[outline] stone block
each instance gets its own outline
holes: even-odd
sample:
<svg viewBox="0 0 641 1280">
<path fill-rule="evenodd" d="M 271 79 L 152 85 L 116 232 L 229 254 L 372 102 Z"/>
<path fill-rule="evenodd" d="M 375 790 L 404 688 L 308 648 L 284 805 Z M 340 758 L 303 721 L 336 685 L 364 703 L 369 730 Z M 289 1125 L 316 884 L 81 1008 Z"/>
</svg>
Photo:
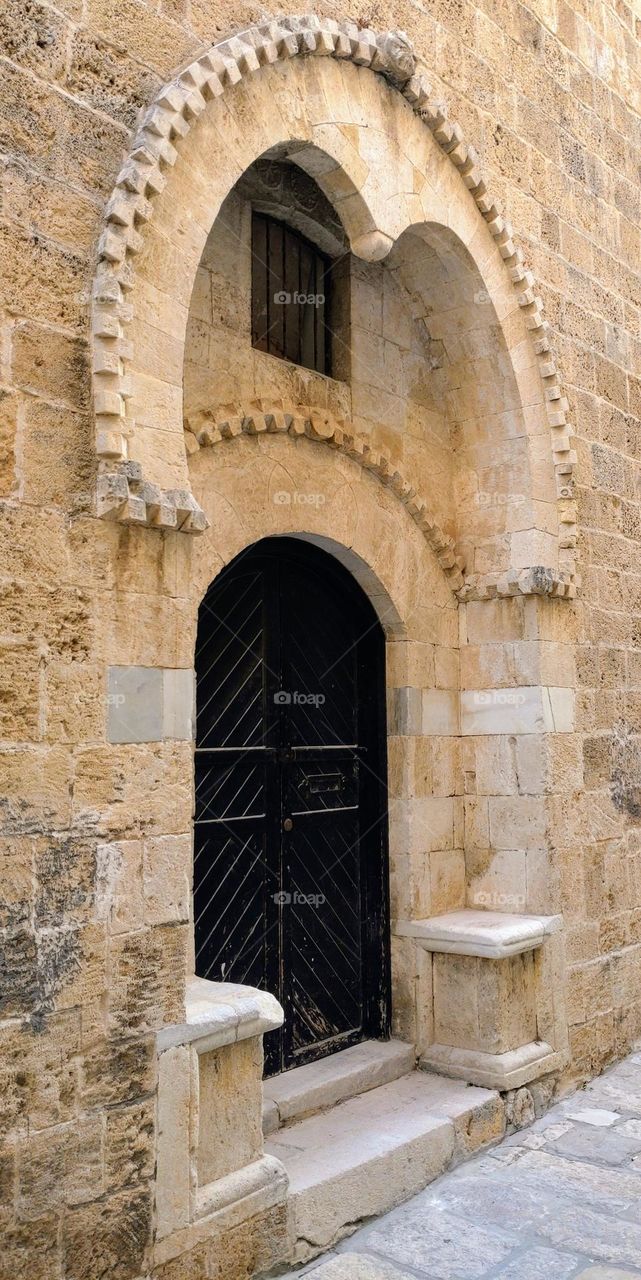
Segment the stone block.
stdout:
<svg viewBox="0 0 641 1280">
<path fill-rule="evenodd" d="M 134 1191 L 127 1189 L 71 1211 L 65 1215 L 62 1231 L 62 1242 L 64 1273 L 68 1280 L 94 1280 L 102 1271 L 117 1280 L 135 1280 L 144 1270 L 146 1252 L 150 1241 L 152 1208 L 150 1192 L 146 1189 Z"/>
<path fill-rule="evenodd" d="M 190 741 L 194 735 L 195 697 L 195 677 L 193 669 L 164 669 L 163 674 L 163 738 Z"/>
<path fill-rule="evenodd" d="M 156 1206 L 158 1222 L 158 1236 L 163 1237 L 188 1225 L 190 1214 L 191 1167 L 190 1160 L 191 1138 L 192 1052 L 187 1046 L 176 1046 L 160 1054 L 158 1066 L 158 1116 Z"/>
<path fill-rule="evenodd" d="M 62 402 L 77 410 L 87 411 L 89 404 L 88 350 L 84 340 L 53 331 L 50 327 L 24 322 L 17 326 L 14 334 L 12 371 L 15 385 L 51 401 Z"/>
<path fill-rule="evenodd" d="M 497 1054 L 516 1049 L 536 1039 L 534 971 L 532 953 L 528 952 L 498 962 L 477 957 L 436 954 L 434 958 L 434 1036 L 437 1043 L 463 1049 L 477 1049 L 485 1053 Z"/>
<path fill-rule="evenodd" d="M 113 666 L 108 668 L 107 709 L 107 736 L 110 743 L 151 742 L 163 740 L 180 740 L 191 741 L 193 734 L 194 700 L 194 674 L 192 669 L 185 669 L 139 666 Z"/>
<path fill-rule="evenodd" d="M 428 689 L 423 691 L 422 706 L 422 733 L 431 736 L 456 735 L 459 731 L 459 700 L 458 693 L 450 689 Z"/>
<path fill-rule="evenodd" d="M 127 933 L 142 928 L 144 917 L 142 843 L 138 839 L 99 845 L 96 852 L 96 917 L 105 922 L 112 934 Z"/>
<path fill-rule="evenodd" d="M 471 690 L 462 690 L 460 695 L 461 709 L 461 731 L 463 735 L 513 735 L 543 733 L 545 726 L 543 703 L 543 692 L 540 686 Z"/>
<path fill-rule="evenodd" d="M 107 1190 L 114 1191 L 126 1186 L 140 1185 L 151 1180 L 154 1176 L 156 1157 L 156 1123 L 155 1106 L 153 1100 L 112 1109 L 106 1112 L 104 1138 L 105 1184 Z"/>
<path fill-rule="evenodd" d="M 78 1091 L 83 1104 L 86 1108 L 112 1107 L 131 1102 L 155 1091 L 157 1081 L 157 1069 L 155 1040 L 153 1036 L 139 1035 L 128 1039 L 109 1038 L 103 1037 L 85 1051 L 80 1060 Z"/>
<path fill-rule="evenodd" d="M 144 918 L 148 925 L 183 922 L 189 920 L 192 872 L 192 835 L 154 837 L 143 841 L 143 872 Z"/>
<path fill-rule="evenodd" d="M 102 1119 L 99 1115 L 30 1135 L 28 1145 L 18 1153 L 18 1204 L 20 1216 L 24 1218 L 37 1218 L 54 1207 L 81 1204 L 96 1199 L 103 1191 Z"/>
<path fill-rule="evenodd" d="M 107 1000 L 109 1029 L 115 1034 L 126 1035 L 183 1021 L 185 982 L 187 968 L 188 930 L 186 925 L 160 925 L 137 932 L 113 936 L 109 941 L 110 977 Z"/>
<path fill-rule="evenodd" d="M 163 673 L 160 668 L 142 667 L 109 667 L 107 682 L 107 736 L 110 743 L 161 741 L 163 734 Z"/>
<path fill-rule="evenodd" d="M 198 1182 L 201 1187 L 241 1168 L 259 1157 L 262 1151 L 262 1046 L 256 1038 L 250 1038 L 209 1053 L 198 1053 L 198 1153 L 197 1158 Z"/>
</svg>

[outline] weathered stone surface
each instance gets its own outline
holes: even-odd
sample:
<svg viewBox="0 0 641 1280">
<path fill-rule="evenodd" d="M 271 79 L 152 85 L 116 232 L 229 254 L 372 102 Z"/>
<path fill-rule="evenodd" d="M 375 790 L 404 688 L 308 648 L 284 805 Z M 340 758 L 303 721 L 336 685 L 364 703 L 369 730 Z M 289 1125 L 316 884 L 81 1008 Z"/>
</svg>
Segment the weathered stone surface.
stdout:
<svg viewBox="0 0 641 1280">
<path fill-rule="evenodd" d="M 86 1120 L 47 1130 L 37 1135 L 31 1135 L 26 1150 L 18 1152 L 18 1212 L 22 1218 L 37 1218 L 53 1208 L 63 1205 L 78 1205 L 95 1200 L 103 1191 L 102 1121 L 98 1115 Z"/>
<path fill-rule="evenodd" d="M 150 1093 L 155 1089 L 157 1077 L 154 1037 L 139 1037 L 129 1040 L 119 1040 L 115 1039 L 98 1041 L 82 1058 L 80 1073 L 80 1094 L 85 1108 L 123 1103 Z"/>
<path fill-rule="evenodd" d="M 15 487 L 17 482 L 15 449 L 16 445 L 17 411 L 17 397 L 4 389 L 0 389 L 0 494 L 7 497 Z"/>
<path fill-rule="evenodd" d="M 155 1111 L 153 1100 L 144 1103 L 121 1107 L 107 1111 L 104 1136 L 105 1184 L 108 1190 L 115 1190 L 149 1181 L 154 1176 L 155 1152 Z"/>
<path fill-rule="evenodd" d="M 182 1021 L 184 1002 L 184 980 L 188 940 L 186 925 L 160 925 L 150 929 L 112 937 L 109 944 L 110 966 L 110 980 L 108 998 L 108 1019 L 110 1027 L 115 1034 L 122 1036 Z"/>
<path fill-rule="evenodd" d="M 314 1270 L 313 1274 L 318 1276 L 318 1280 L 411 1280 L 410 1273 L 401 1270 L 389 1263 L 364 1255 L 348 1254 L 341 1257 L 337 1257 Z"/>
<path fill-rule="evenodd" d="M 458 1169 L 448 1173 L 401 1208 L 364 1227 L 329 1260 L 319 1259 L 309 1273 L 320 1280 L 334 1276 L 368 1276 L 367 1266 L 387 1266 L 427 1276 L 508 1276 L 512 1280 L 543 1280 L 546 1276 L 622 1278 L 634 1275 L 639 1255 L 639 1232 L 636 1209 L 641 1188 L 641 1174 L 629 1163 L 624 1167 L 609 1167 L 603 1162 L 602 1149 L 607 1148 L 618 1127 L 630 1122 L 620 1119 L 612 1126 L 590 1126 L 592 1146 L 579 1159 L 558 1154 L 555 1144 L 570 1133 L 586 1133 L 587 1124 L 568 1120 L 569 1113 L 580 1110 L 581 1095 L 561 1101 L 531 1127 Z M 613 1085 L 626 1081 L 631 1088 L 639 1078 L 640 1063 L 629 1060 L 603 1077 Z M 549 1136 L 548 1150 L 534 1149 Z"/>
<path fill-rule="evenodd" d="M 67 1276 L 72 1280 L 93 1280 L 101 1271 L 112 1276 L 114 1280 L 134 1280 L 142 1270 L 151 1230 L 151 1204 L 148 1192 L 138 1190 L 133 1193 L 128 1190 L 71 1211 L 65 1217 L 63 1225 L 63 1258 Z"/>
<path fill-rule="evenodd" d="M 435 995 L 438 1034 L 494 1047 L 549 1039 L 567 1075 L 530 1081 L 507 1100 L 507 1122 L 519 1132 L 500 1169 L 528 1169 L 513 1207 L 559 1229 L 498 1263 L 507 1275 L 563 1274 L 592 1248 L 596 1275 L 610 1268 L 601 1219 L 624 1214 L 613 1269 L 638 1266 L 633 1189 L 641 1098 L 632 1078 L 604 1076 L 576 1109 L 622 1115 L 605 1125 L 562 1112 L 569 1129 L 521 1131 L 557 1087 L 600 1072 L 641 1036 L 640 718 L 639 239 L 637 26 L 627 3 L 589 15 L 578 3 L 526 12 L 516 5 L 382 6 L 375 20 L 357 0 L 352 24 L 283 18 L 226 47 L 226 64 L 202 60 L 205 46 L 255 20 L 221 0 L 29 0 L 0 4 L 0 497 L 0 779 L 0 1003 L 0 1114 L 21 1165 L 7 1174 L 27 1222 L 14 1219 L 13 1191 L 0 1196 L 5 1280 L 156 1276 L 166 1280 L 248 1280 L 285 1253 L 283 1211 L 198 1242 L 184 1240 L 160 1270 L 144 1249 L 155 1152 L 156 1028 L 183 1023 L 185 977 L 192 967 L 189 903 L 193 775 L 188 697 L 198 603 L 223 564 L 265 535 L 305 535 L 335 549 L 376 604 L 390 639 L 390 887 L 393 910 L 414 919 L 468 905 L 492 911 L 563 912 L 570 976 L 551 947 L 525 972 L 459 967 L 451 983 L 393 939 L 393 1014 L 407 1041 L 430 1049 Z M 262 160 L 261 197 L 342 258 L 335 276 L 333 376 L 303 369 L 251 346 L 251 162 L 276 146 L 280 177 Z M 175 683 L 158 739 L 109 744 L 107 668 L 162 668 Z M 129 455 L 125 526 L 94 519 L 96 427 L 107 453 Z M 450 1117 L 458 1155 L 500 1135 L 504 1105 L 495 1098 Z M 578 531 L 584 577 L 577 600 L 556 598 L 569 583 Z M 546 1159 L 557 1168 L 559 1216 L 545 1214 Z M 199 542 L 175 530 L 206 523 L 184 495 L 191 484 L 211 525 Z M 226 1117 L 228 1158 L 248 1152 Z M 440 98 L 452 83 L 465 134 Z M 436 1236 L 446 1270 L 459 1245 Z M 572 414 L 580 484 L 573 494 Z M 102 1183 L 93 1126 L 102 1124 Z M 482 1257 L 487 1225 L 470 1230 Z M 486 1210 L 502 1249 L 504 1222 Z M 91 290 L 100 263 L 90 339 Z"/>
<path fill-rule="evenodd" d="M 198 1054 L 199 1130 L 198 1161 L 198 1182 L 202 1186 L 253 1162 L 262 1152 L 262 1085 L 262 1056 L 260 1046 L 253 1038 L 212 1052 Z M 242 1129 L 238 1122 L 239 1114 L 243 1116 Z"/>
</svg>

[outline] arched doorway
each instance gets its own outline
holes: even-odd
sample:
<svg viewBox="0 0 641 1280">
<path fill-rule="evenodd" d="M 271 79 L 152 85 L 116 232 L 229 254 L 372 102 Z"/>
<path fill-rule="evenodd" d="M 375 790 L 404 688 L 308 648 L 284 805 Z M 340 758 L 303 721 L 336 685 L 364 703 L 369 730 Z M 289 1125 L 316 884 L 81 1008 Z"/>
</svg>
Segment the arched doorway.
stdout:
<svg viewBox="0 0 641 1280">
<path fill-rule="evenodd" d="M 384 634 L 372 604 L 347 570 L 326 552 L 299 538 L 266 538 L 238 556 L 211 585 L 200 606 L 196 650 L 197 702 L 194 903 L 196 970 L 200 977 L 267 988 L 277 995 L 285 1011 L 284 1027 L 265 1038 L 266 1072 L 270 1074 L 312 1061 L 368 1038 L 387 1036 L 389 1024 L 389 942 L 386 803 Z"/>
</svg>

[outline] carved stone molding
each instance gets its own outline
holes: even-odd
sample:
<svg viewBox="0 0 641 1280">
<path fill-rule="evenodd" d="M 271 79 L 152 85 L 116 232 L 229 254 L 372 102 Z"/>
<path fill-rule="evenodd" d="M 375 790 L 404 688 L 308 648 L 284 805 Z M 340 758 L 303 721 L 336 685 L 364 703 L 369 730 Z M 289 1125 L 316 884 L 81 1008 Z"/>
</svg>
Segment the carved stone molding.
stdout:
<svg viewBox="0 0 641 1280">
<path fill-rule="evenodd" d="M 99 513 L 194 532 L 206 526 L 201 511 L 192 509 L 184 516 L 182 491 L 160 491 L 160 499 L 143 497 L 140 488 L 124 498 L 123 471 L 113 465 L 127 460 L 126 400 L 132 395 L 126 371 L 133 354 L 125 329 L 133 316 L 136 296 L 133 262 L 143 245 L 141 227 L 153 221 L 155 197 L 165 188 L 167 170 L 178 160 L 180 143 L 202 112 L 231 87 L 269 65 L 299 56 L 326 56 L 349 61 L 380 74 L 404 96 L 459 173 L 499 249 L 531 337 L 544 392 L 556 479 L 562 570 L 556 574 L 539 566 L 515 573 L 519 584 L 528 573 L 529 589 L 564 595 L 575 594 L 576 509 L 573 500 L 573 471 L 576 460 L 559 371 L 550 347 L 549 327 L 533 274 L 526 267 L 512 227 L 486 185 L 474 148 L 466 140 L 460 125 L 449 117 L 443 103 L 433 96 L 428 79 L 417 70 L 416 57 L 406 36 L 400 32 L 377 33 L 352 23 L 310 15 L 267 20 L 211 47 L 166 85 L 145 115 L 107 205 L 93 289 L 93 375 L 97 452 L 107 476 L 119 475 L 120 483 L 101 475 Z M 486 579 L 468 583 L 468 592 L 480 598 L 522 590 L 520 585 L 503 592 L 507 574 L 501 578 L 501 589 Z M 139 518 L 143 504 L 154 513 L 150 520 Z M 176 525 L 169 515 L 178 492 Z M 144 485 L 141 476 L 132 483 Z"/>
<path fill-rule="evenodd" d="M 323 409 L 298 406 L 287 408 L 281 404 L 270 405 L 261 400 L 240 412 L 236 406 L 223 406 L 215 413 L 199 412 L 186 422 L 188 449 L 192 454 L 200 447 L 211 447 L 236 439 L 242 435 L 252 436 L 279 433 L 324 444 L 347 456 L 373 475 L 399 499 L 433 551 L 453 591 L 461 601 L 524 594 L 547 594 L 561 597 L 570 594 L 570 586 L 551 570 L 542 566 L 509 572 L 500 576 L 464 577 L 465 566 L 453 540 L 434 519 L 427 499 L 421 495 L 390 457 L 386 450 L 373 448 L 365 436 L 352 432 L 349 423 L 335 417 Z"/>
</svg>

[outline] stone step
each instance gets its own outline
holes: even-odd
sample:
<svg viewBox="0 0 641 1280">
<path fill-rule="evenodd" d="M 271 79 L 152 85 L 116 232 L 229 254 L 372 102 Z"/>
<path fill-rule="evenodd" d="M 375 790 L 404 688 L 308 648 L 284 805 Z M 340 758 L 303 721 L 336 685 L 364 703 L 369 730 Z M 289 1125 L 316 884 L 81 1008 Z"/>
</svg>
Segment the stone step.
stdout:
<svg viewBox="0 0 641 1280">
<path fill-rule="evenodd" d="M 290 1180 L 289 1204 L 291 1237 L 294 1242 L 291 1262 L 304 1263 L 358 1228 L 366 1220 L 387 1211 L 416 1193 L 454 1163 L 503 1135 L 505 1124 L 503 1103 L 498 1093 L 416 1070 L 410 1074 L 341 1103 L 330 1110 L 277 1131 L 264 1146 L 267 1152 L 283 1161 Z"/>
<path fill-rule="evenodd" d="M 266 1136 L 281 1127 L 395 1080 L 412 1071 L 417 1063 L 414 1046 L 398 1040 L 384 1041 L 367 1041 L 315 1062 L 289 1071 L 265 1081 L 263 1092 L 263 1131 Z"/>
</svg>

